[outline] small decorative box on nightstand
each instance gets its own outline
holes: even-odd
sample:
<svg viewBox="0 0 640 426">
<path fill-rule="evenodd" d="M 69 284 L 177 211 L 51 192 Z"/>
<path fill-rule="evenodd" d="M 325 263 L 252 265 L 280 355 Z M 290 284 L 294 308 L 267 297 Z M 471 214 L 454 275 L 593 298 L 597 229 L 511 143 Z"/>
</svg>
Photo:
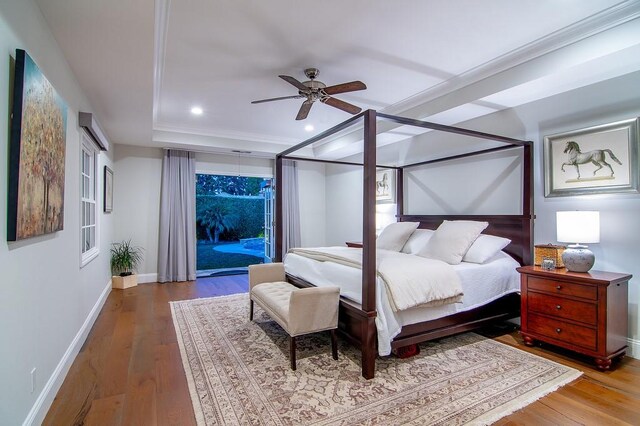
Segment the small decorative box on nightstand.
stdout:
<svg viewBox="0 0 640 426">
<path fill-rule="evenodd" d="M 627 347 L 628 315 L 628 282 L 632 275 L 597 271 L 582 273 L 570 272 L 565 269 L 546 270 L 536 266 L 526 266 L 517 268 L 521 275 L 521 333 L 526 344 L 530 346 L 537 340 L 558 346 L 593 357 L 599 369 L 606 370 L 610 368 L 613 359 L 624 355 Z"/>
<path fill-rule="evenodd" d="M 566 248 L 565 246 L 549 244 L 545 244 L 543 245 L 534 245 L 534 265 L 541 266 L 542 262 L 545 258 L 549 258 L 554 260 L 555 266 L 557 268 L 561 268 L 565 266 L 562 259 L 562 254 Z"/>
</svg>

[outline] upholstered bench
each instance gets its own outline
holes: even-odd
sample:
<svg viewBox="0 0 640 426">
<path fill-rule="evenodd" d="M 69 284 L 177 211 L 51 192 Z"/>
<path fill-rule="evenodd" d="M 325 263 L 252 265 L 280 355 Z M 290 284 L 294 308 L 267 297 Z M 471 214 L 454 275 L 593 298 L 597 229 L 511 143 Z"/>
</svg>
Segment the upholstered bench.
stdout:
<svg viewBox="0 0 640 426">
<path fill-rule="evenodd" d="M 249 320 L 253 320 L 254 301 L 290 335 L 290 360 L 292 369 L 296 371 L 296 337 L 301 335 L 328 330 L 331 330 L 332 356 L 337 360 L 337 347 L 336 330 L 338 321 L 339 287 L 324 287 L 298 288 L 285 281 L 285 272 L 283 263 L 249 265 L 250 303 Z"/>
</svg>

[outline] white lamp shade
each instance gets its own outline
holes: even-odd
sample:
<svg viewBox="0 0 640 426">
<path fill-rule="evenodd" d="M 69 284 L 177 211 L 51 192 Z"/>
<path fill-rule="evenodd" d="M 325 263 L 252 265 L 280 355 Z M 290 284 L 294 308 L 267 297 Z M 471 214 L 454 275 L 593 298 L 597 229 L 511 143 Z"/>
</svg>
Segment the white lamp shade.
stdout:
<svg viewBox="0 0 640 426">
<path fill-rule="evenodd" d="M 557 211 L 557 242 L 580 243 L 599 243 L 600 232 L 599 211 Z"/>
</svg>

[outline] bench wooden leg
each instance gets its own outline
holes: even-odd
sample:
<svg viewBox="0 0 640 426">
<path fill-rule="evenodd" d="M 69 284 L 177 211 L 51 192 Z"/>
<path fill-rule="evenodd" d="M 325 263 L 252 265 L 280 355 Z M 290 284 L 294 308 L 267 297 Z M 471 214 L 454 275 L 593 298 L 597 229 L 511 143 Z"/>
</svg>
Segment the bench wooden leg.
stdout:
<svg viewBox="0 0 640 426">
<path fill-rule="evenodd" d="M 250 299 L 250 303 L 249 320 L 251 321 L 253 320 L 254 306 L 254 301 Z"/>
<path fill-rule="evenodd" d="M 334 360 L 338 360 L 337 340 L 336 329 L 332 329 L 331 332 L 332 355 Z"/>
<path fill-rule="evenodd" d="M 291 369 L 295 371 L 296 369 L 296 338 L 292 336 L 290 336 L 290 355 Z"/>
</svg>

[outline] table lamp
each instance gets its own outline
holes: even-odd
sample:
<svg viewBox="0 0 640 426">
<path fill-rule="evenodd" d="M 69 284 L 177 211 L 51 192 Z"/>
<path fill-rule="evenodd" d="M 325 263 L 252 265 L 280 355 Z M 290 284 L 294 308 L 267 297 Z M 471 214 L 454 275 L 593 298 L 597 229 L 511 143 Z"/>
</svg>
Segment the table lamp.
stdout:
<svg viewBox="0 0 640 426">
<path fill-rule="evenodd" d="M 595 255 L 585 246 L 579 243 L 599 243 L 600 231 L 598 211 L 557 211 L 557 241 L 562 242 L 573 243 L 563 252 L 562 257 L 563 262 L 567 270 L 575 272 L 586 272 L 591 269 L 595 261 Z"/>
</svg>

